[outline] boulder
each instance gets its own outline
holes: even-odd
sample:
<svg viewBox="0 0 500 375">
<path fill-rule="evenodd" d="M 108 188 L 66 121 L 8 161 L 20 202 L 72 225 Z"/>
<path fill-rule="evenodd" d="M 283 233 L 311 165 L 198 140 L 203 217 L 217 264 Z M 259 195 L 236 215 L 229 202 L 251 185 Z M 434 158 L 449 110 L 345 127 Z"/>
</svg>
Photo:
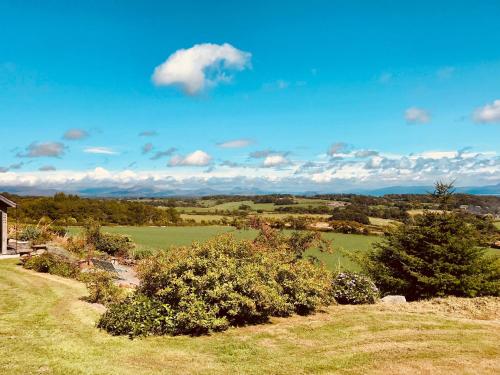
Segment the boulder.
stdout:
<svg viewBox="0 0 500 375">
<path fill-rule="evenodd" d="M 380 301 L 383 303 L 392 304 L 398 304 L 405 303 L 407 302 L 405 296 L 399 295 L 388 295 L 380 299 Z"/>
</svg>

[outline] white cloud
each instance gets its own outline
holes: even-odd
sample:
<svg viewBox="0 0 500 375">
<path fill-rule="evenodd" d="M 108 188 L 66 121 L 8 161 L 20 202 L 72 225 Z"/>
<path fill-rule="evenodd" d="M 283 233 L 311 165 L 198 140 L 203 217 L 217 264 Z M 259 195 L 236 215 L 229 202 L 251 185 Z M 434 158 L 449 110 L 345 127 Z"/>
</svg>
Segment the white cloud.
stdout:
<svg viewBox="0 0 500 375">
<path fill-rule="evenodd" d="M 290 164 L 290 162 L 285 156 L 277 154 L 278 155 L 270 155 L 264 158 L 263 165 L 265 167 L 273 167 L 286 165 Z"/>
<path fill-rule="evenodd" d="M 252 144 L 253 142 L 252 140 L 246 139 L 234 139 L 236 140 L 232 140 L 224 142 L 218 144 L 219 147 L 224 148 L 243 148 L 248 146 Z"/>
<path fill-rule="evenodd" d="M 155 68 L 152 79 L 156 85 L 178 85 L 187 93 L 191 95 L 198 94 L 206 88 L 217 85 L 217 83 L 230 80 L 232 76 L 228 75 L 228 71 L 233 70 L 242 70 L 250 65 L 251 54 L 237 49 L 231 45 L 227 43 L 221 45 L 207 43 L 203 44 L 199 44 L 187 49 L 181 49 L 170 55 L 166 61 Z"/>
<path fill-rule="evenodd" d="M 85 153 L 96 154 L 113 155 L 117 154 L 117 152 L 107 147 L 87 147 L 89 148 L 85 148 L 84 151 Z"/>
<path fill-rule="evenodd" d="M 474 113 L 474 119 L 476 122 L 487 123 L 500 122 L 500 99 L 498 99 L 493 101 L 493 103 L 485 105 L 485 106 L 477 109 Z"/>
<path fill-rule="evenodd" d="M 211 163 L 212 158 L 209 154 L 201 150 L 198 150 L 184 157 L 177 155 L 171 158 L 169 162 L 169 166 L 206 166 Z"/>
<path fill-rule="evenodd" d="M 428 151 L 418 154 L 410 155 L 414 158 L 418 158 L 419 157 L 429 159 L 437 159 L 450 158 L 454 158 L 458 156 L 460 154 L 456 151 Z"/>
<path fill-rule="evenodd" d="M 429 151 L 408 155 L 383 153 L 366 159 L 350 159 L 328 160 L 320 162 L 295 161 L 291 168 L 263 168 L 263 165 L 223 164 L 229 167 L 216 166 L 208 172 L 206 168 L 168 168 L 157 170 L 108 170 L 101 167 L 90 170 L 25 170 L 4 170 L 0 175 L 0 186 L 17 187 L 22 186 L 73 192 L 91 187 L 132 189 L 137 191 L 144 187 L 149 191 L 183 190 L 192 191 L 201 187 L 230 192 L 236 187 L 246 189 L 257 189 L 280 192 L 302 192 L 307 191 L 330 192 L 342 192 L 350 189 L 369 188 L 387 186 L 424 184 L 430 187 L 436 179 L 456 180 L 458 186 L 497 185 L 500 172 L 500 157 L 494 151 L 451 151 Z M 184 157 L 175 157 L 181 163 L 191 163 L 204 164 L 209 157 L 202 150 Z M 280 158 L 262 158 L 270 166 L 285 160 L 285 155 Z"/>
<path fill-rule="evenodd" d="M 419 123 L 421 124 L 430 122 L 431 118 L 430 113 L 426 110 L 421 108 L 411 107 L 412 108 L 408 108 L 405 112 L 405 118 L 407 122 L 412 124 Z"/>
</svg>

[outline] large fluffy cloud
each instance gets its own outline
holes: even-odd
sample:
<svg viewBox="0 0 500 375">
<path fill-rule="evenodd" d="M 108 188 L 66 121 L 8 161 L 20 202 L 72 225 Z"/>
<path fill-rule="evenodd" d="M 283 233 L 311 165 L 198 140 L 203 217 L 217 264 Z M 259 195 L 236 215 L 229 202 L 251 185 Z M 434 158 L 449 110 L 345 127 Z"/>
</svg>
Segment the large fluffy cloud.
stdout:
<svg viewBox="0 0 500 375">
<path fill-rule="evenodd" d="M 493 101 L 493 103 L 485 105 L 485 106 L 477 109 L 474 114 L 474 120 L 477 122 L 487 123 L 500 122 L 500 99 L 498 99 Z"/>
<path fill-rule="evenodd" d="M 250 65 L 251 54 L 240 50 L 227 43 L 221 45 L 206 43 L 204 44 L 199 44 L 187 49 L 181 49 L 170 55 L 166 61 L 155 68 L 152 79 L 156 85 L 179 85 L 187 94 L 194 95 L 204 90 L 206 87 L 213 86 L 222 81 L 227 81 L 231 79 L 230 70 L 242 70 Z"/>
<path fill-rule="evenodd" d="M 210 164 L 212 157 L 207 153 L 201 150 L 197 150 L 190 154 L 183 156 L 177 155 L 171 158 L 169 162 L 169 166 L 206 166 Z"/>
<path fill-rule="evenodd" d="M 431 117 L 430 113 L 426 110 L 421 108 L 411 107 L 412 108 L 408 108 L 405 112 L 405 118 L 407 122 L 407 123 L 414 124 L 422 124 L 430 122 L 431 118 Z"/>
</svg>

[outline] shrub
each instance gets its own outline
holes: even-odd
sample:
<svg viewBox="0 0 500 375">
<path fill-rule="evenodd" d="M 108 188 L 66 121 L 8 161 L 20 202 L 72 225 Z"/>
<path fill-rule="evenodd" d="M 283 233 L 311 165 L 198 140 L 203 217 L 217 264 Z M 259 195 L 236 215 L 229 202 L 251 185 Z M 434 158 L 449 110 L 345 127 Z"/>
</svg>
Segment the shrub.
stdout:
<svg viewBox="0 0 500 375">
<path fill-rule="evenodd" d="M 89 270 L 89 272 L 81 273 L 78 279 L 86 284 L 89 296 L 85 297 L 85 301 L 92 303 L 100 303 L 104 305 L 108 305 L 123 300 L 125 291 L 114 283 L 116 276 L 109 272 L 98 270 Z"/>
<path fill-rule="evenodd" d="M 76 278 L 79 274 L 79 270 L 78 266 L 59 256 L 49 253 L 45 253 L 40 255 L 31 257 L 23 264 L 24 268 L 30 269 L 39 272 L 44 273 L 48 273 L 64 277 L 72 278 Z"/>
<path fill-rule="evenodd" d="M 134 248 L 134 244 L 129 237 L 121 234 L 102 233 L 100 224 L 94 220 L 90 220 L 85 224 L 84 231 L 85 244 L 93 246 L 95 250 L 103 252 L 113 256 L 127 256 L 129 252 Z"/>
<path fill-rule="evenodd" d="M 236 240 L 229 235 L 223 235 L 201 244 L 196 242 L 190 248 L 181 248 L 149 258 L 141 263 L 138 273 L 141 283 L 137 291 L 124 302 L 111 305 L 109 309 L 100 319 L 99 326 L 114 334 L 142 335 L 153 334 L 191 334 L 196 335 L 225 330 L 229 327 L 266 321 L 271 316 L 287 316 L 293 313 L 307 314 L 330 301 L 330 275 L 325 269 L 297 255 L 297 239 L 293 245 L 286 236 L 269 231 L 253 242 Z M 307 245 L 311 242 L 299 242 Z"/>
<path fill-rule="evenodd" d="M 362 225 L 357 222 L 353 221 L 348 221 L 338 220 L 340 221 L 335 220 L 330 222 L 330 226 L 331 230 L 338 233 L 353 234 L 369 234 L 369 230 Z"/>
<path fill-rule="evenodd" d="M 42 231 L 38 227 L 30 225 L 31 226 L 26 226 L 21 232 L 18 237 L 20 241 L 36 241 L 41 238 L 42 234 Z"/>
<path fill-rule="evenodd" d="M 130 238 L 127 236 L 119 234 L 101 233 L 97 239 L 97 240 L 94 244 L 96 250 L 106 253 L 113 256 L 124 256 L 128 255 L 128 252 L 133 249 L 134 245 Z"/>
<path fill-rule="evenodd" d="M 451 295 L 461 297 L 471 297 L 489 295 L 500 295 L 500 258 L 487 256 L 484 249 L 478 246 L 481 242 L 481 236 L 475 226 L 462 220 L 455 214 L 425 212 L 410 222 L 392 229 L 382 243 L 376 244 L 363 263 L 364 268 L 373 278 L 383 293 L 403 294 L 411 300 Z"/>
<path fill-rule="evenodd" d="M 65 237 L 67 233 L 67 231 L 65 227 L 61 226 L 50 226 L 48 229 L 49 232 L 59 237 Z"/>
<path fill-rule="evenodd" d="M 363 212 L 361 208 L 356 207 L 352 206 L 350 206 L 343 208 L 335 208 L 332 213 L 330 220 L 335 220 L 352 221 L 367 225 L 370 224 L 369 218 L 365 212 Z"/>
<path fill-rule="evenodd" d="M 368 277 L 352 272 L 341 272 L 334 275 L 332 286 L 332 294 L 335 300 L 340 304 L 374 304 L 379 296 L 379 292 L 376 286 Z"/>
</svg>

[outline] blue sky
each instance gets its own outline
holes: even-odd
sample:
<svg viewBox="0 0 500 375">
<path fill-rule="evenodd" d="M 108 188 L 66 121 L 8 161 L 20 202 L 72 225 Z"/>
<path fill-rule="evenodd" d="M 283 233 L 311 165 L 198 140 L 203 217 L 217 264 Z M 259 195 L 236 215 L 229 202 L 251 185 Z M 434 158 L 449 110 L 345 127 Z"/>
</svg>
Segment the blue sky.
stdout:
<svg viewBox="0 0 500 375">
<path fill-rule="evenodd" d="M 61 189 L 108 185 L 148 187 L 152 189 L 253 186 L 278 191 L 295 190 L 340 191 L 354 188 L 428 184 L 437 178 L 456 179 L 459 185 L 484 185 L 500 183 L 500 30 L 498 23 L 500 1 L 431 2 L 365 1 L 255 1 L 251 2 L 207 1 L 159 2 L 91 1 L 70 5 L 66 2 L 0 1 L 0 139 L 7 141 L 0 144 L 0 186 L 39 185 Z"/>
</svg>

